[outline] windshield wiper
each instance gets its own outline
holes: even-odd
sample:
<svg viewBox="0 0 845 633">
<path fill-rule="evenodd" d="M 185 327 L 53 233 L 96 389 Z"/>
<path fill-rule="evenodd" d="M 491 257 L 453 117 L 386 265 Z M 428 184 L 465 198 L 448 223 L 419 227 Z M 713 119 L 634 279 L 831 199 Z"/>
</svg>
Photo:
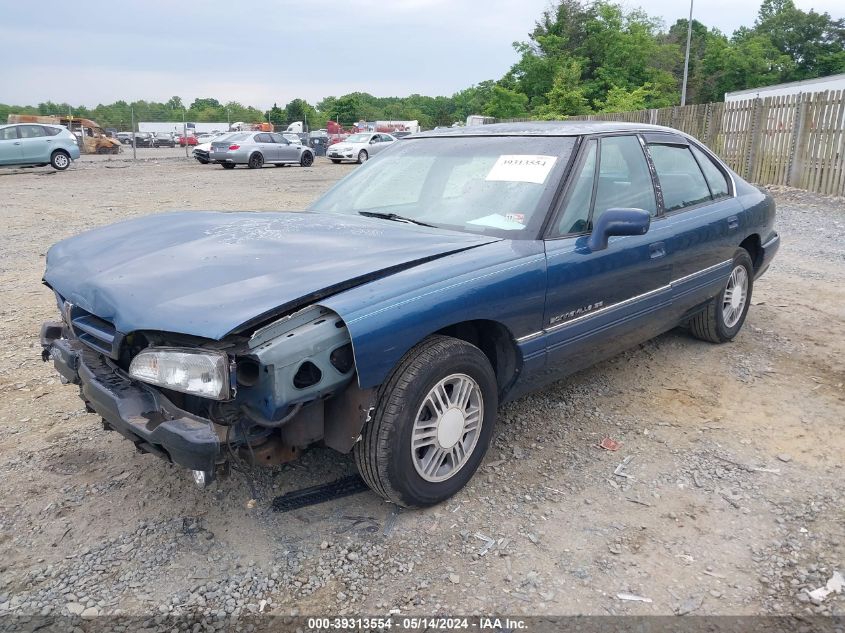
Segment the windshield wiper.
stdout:
<svg viewBox="0 0 845 633">
<path fill-rule="evenodd" d="M 405 222 L 432 228 L 439 228 L 434 225 L 430 224 L 405 216 L 394 213 L 390 213 L 367 211 L 358 211 L 358 214 L 367 217 L 371 217 L 401 222 Z"/>
</svg>

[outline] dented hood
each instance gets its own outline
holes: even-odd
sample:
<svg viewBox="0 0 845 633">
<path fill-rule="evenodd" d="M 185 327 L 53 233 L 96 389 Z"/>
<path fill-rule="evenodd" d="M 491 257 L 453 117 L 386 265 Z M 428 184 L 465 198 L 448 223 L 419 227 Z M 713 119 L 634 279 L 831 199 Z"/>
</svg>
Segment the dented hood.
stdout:
<svg viewBox="0 0 845 633">
<path fill-rule="evenodd" d="M 114 324 L 122 334 L 138 330 L 160 330 L 217 339 L 283 312 L 339 291 L 443 255 L 498 240 L 494 238 L 432 229 L 415 225 L 363 217 L 291 212 L 273 213 L 177 212 L 148 216 L 98 228 L 60 242 L 49 250 L 44 281 L 66 300 Z"/>
</svg>

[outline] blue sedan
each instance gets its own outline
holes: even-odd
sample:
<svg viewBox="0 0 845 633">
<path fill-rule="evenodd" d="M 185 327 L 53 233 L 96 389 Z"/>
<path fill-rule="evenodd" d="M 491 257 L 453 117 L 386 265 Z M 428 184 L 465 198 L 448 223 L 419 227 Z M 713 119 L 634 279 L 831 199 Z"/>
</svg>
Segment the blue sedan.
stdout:
<svg viewBox="0 0 845 633">
<path fill-rule="evenodd" d="M 0 125 L 0 166 L 22 165 L 43 166 L 50 165 L 55 169 L 61 171 L 67 169 L 73 160 L 80 158 L 80 150 L 75 136 L 64 127 L 56 125 L 34 124 L 20 124 Z"/>
<path fill-rule="evenodd" d="M 66 239 L 49 249 L 44 281 L 54 292 L 61 319 L 43 324 L 43 359 L 52 361 L 64 380 L 78 385 L 88 408 L 141 449 L 192 470 L 196 483 L 207 484 L 227 459 L 270 465 L 291 459 L 316 442 L 353 455 L 364 480 L 379 495 L 404 507 L 438 504 L 461 489 L 481 463 L 493 433 L 499 405 L 682 324 L 702 340 L 723 344 L 739 334 L 750 306 L 753 285 L 770 264 L 779 246 L 772 197 L 741 179 L 697 140 L 669 128 L 619 123 L 546 123 L 481 126 L 418 134 L 400 140 L 335 185 L 304 213 L 176 213 L 138 218 Z"/>
</svg>

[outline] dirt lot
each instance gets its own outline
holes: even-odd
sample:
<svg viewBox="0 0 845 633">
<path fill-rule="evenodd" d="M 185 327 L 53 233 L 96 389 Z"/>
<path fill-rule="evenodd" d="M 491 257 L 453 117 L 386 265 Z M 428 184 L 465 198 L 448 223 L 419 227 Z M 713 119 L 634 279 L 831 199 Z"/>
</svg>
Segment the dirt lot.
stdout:
<svg viewBox="0 0 845 633">
<path fill-rule="evenodd" d="M 42 169 L 0 170 L 0 613 L 240 614 L 247 612 L 321 614 L 453 613 L 568 614 L 845 614 L 845 593 L 814 605 L 805 591 L 823 586 L 835 570 L 845 573 L 845 434 L 841 431 L 845 410 L 845 202 L 787 190 L 777 192 L 783 248 L 772 269 L 757 283 L 747 324 L 735 342 L 720 347 L 702 343 L 677 330 L 502 409 L 492 449 L 469 488 L 445 504 L 428 510 L 399 512 L 369 492 L 288 513 L 271 512 L 274 496 L 353 472 L 351 458 L 315 449 L 295 464 L 255 473 L 254 491 L 239 472 L 203 493 L 183 473 L 153 457 L 138 455 L 117 434 L 103 431 L 97 416 L 86 414 L 73 386 L 61 386 L 51 366 L 40 362 L 37 335 L 41 321 L 56 317 L 53 297 L 40 283 L 46 249 L 56 240 L 115 220 L 173 209 L 298 209 L 355 166 L 335 166 L 320 158 L 314 167 L 226 171 L 175 158 L 135 164 L 119 161 L 81 161 L 64 174 Z M 623 444 L 617 453 L 596 448 L 605 435 Z M 651 599 L 651 603 L 619 599 L 624 592 Z M 629 456 L 624 478 L 613 472 Z"/>
</svg>

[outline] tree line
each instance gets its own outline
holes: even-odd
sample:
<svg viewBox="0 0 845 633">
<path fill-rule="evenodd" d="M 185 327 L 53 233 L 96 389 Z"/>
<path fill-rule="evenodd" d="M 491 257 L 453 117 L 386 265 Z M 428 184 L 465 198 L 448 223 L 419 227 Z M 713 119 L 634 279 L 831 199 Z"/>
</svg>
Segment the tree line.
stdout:
<svg viewBox="0 0 845 633">
<path fill-rule="evenodd" d="M 324 128 L 328 119 L 347 125 L 360 120 L 418 120 L 424 129 L 465 120 L 468 115 L 481 114 L 498 118 L 557 118 L 594 112 L 614 112 L 671 106 L 679 104 L 688 24 L 683 18 L 665 30 L 660 19 L 608 0 L 560 0 L 544 12 L 526 41 L 512 43 L 520 58 L 502 78 L 486 80 L 449 96 L 378 97 L 362 92 L 326 97 L 313 105 L 300 98 L 265 111 L 235 102 L 222 103 L 213 98 L 196 99 L 188 106 L 177 96 L 163 103 L 145 101 L 121 102 L 89 108 L 49 102 L 31 106 L 0 105 L 0 121 L 5 121 L 8 113 L 65 114 L 94 119 L 102 126 L 129 129 L 132 110 L 136 121 L 252 122 L 269 121 L 281 127 L 293 121 L 306 121 L 312 129 Z M 720 101 L 727 92 L 845 72 L 845 19 L 797 8 L 792 0 L 763 0 L 753 26 L 740 28 L 729 36 L 694 19 L 692 23 L 687 104 Z"/>
</svg>

